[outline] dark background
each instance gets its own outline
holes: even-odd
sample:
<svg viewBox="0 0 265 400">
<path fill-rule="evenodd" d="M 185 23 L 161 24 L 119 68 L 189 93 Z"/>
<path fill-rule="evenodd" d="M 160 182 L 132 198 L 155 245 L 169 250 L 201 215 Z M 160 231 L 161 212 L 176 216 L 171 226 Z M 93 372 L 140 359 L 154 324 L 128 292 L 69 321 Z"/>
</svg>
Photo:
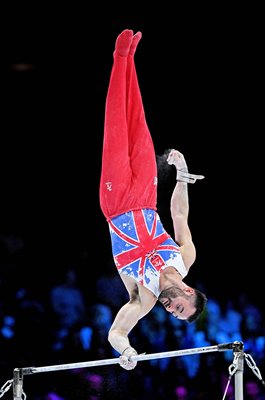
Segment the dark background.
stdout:
<svg viewBox="0 0 265 400">
<path fill-rule="evenodd" d="M 81 284 L 86 292 L 92 290 L 94 280 L 109 269 L 110 246 L 107 225 L 99 207 L 98 193 L 104 120 L 104 106 L 116 37 L 125 28 L 142 31 L 143 37 L 138 47 L 135 59 L 148 123 L 158 155 L 173 147 L 184 153 L 190 172 L 205 175 L 205 180 L 189 186 L 190 200 L 190 225 L 197 251 L 197 260 L 186 281 L 190 285 L 200 282 L 208 295 L 213 294 L 224 301 L 243 292 L 263 307 L 262 251 L 263 239 L 263 138 L 264 132 L 262 100 L 263 96 L 261 63 L 262 47 L 260 31 L 259 10 L 237 9 L 213 9 L 193 8 L 189 9 L 153 8 L 144 13 L 135 4 L 125 5 L 133 9 L 128 11 L 104 6 L 96 12 L 81 6 L 68 7 L 64 4 L 62 9 L 43 9 L 23 4 L 23 7 L 2 12 L 1 85 L 1 127 L 0 164 L 1 184 L 0 233 L 2 238 L 11 234 L 24 240 L 24 250 L 12 259 L 1 243 L 2 274 L 13 272 L 14 281 L 32 282 L 35 291 L 43 292 L 72 263 L 76 266 Z M 158 207 L 163 224 L 170 232 L 169 201 L 174 181 L 171 176 L 160 182 Z M 19 70 L 20 63 L 27 64 L 26 70 Z"/>
<path fill-rule="evenodd" d="M 136 62 L 147 119 L 158 155 L 168 148 L 175 147 L 184 153 L 191 172 L 204 174 L 207 178 L 190 188 L 190 224 L 198 251 L 197 265 L 191 277 L 199 277 L 211 291 L 237 290 L 238 286 L 254 293 L 261 262 L 259 249 L 262 244 L 259 222 L 262 218 L 262 166 L 261 73 L 260 28 L 257 10 L 195 9 L 153 9 L 148 13 L 103 8 L 105 12 L 87 12 L 83 8 L 41 9 L 23 5 L 20 9 L 2 12 L 4 26 L 2 40 L 1 89 L 1 231 L 21 234 L 25 238 L 27 252 L 53 259 L 75 257 L 76 251 L 85 250 L 93 257 L 96 249 L 104 252 L 109 240 L 107 228 L 99 207 L 98 192 L 104 117 L 104 105 L 116 36 L 125 28 L 142 31 L 143 37 L 136 54 Z M 166 217 L 171 186 L 161 191 L 159 209 Z M 16 63 L 32 64 L 26 71 L 18 71 Z M 42 273 L 47 274 L 48 265 L 45 260 Z M 104 268 L 104 263 L 95 269 Z"/>
</svg>

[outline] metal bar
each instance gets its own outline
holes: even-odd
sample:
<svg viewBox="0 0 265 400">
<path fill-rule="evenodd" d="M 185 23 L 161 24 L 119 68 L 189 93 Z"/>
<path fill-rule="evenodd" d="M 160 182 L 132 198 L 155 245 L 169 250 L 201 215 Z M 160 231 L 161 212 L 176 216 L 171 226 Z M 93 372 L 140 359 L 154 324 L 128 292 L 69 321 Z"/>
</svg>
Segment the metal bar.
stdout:
<svg viewBox="0 0 265 400">
<path fill-rule="evenodd" d="M 46 366 L 40 367 L 30 367 L 21 369 L 23 375 L 28 375 L 38 373 L 55 371 L 62 370 L 101 366 L 115 364 L 119 364 L 119 356 L 118 358 L 106 359 L 99 360 L 66 364 Z M 179 356 L 219 351 L 218 345 L 212 346 L 196 348 L 164 352 L 159 353 L 145 354 L 141 354 L 131 357 L 132 361 L 142 361 L 156 359 Z"/>
<path fill-rule="evenodd" d="M 238 358 L 237 370 L 236 370 L 234 378 L 235 388 L 235 400 L 243 400 L 243 381 L 244 363 L 244 353 L 238 353 L 239 357 Z"/>
<path fill-rule="evenodd" d="M 95 361 L 82 362 L 47 366 L 41 367 L 37 367 L 17 368 L 13 370 L 13 400 L 24 400 L 26 397 L 23 391 L 23 376 L 38 373 L 72 369 L 76 369 L 88 367 L 92 367 L 115 364 L 119 364 L 119 357 L 116 358 L 99 360 Z M 231 343 L 225 343 L 212 346 L 203 347 L 156 353 L 148 354 L 140 354 L 131 357 L 132 361 L 141 361 L 187 355 L 220 351 L 232 350 L 241 353 L 243 346 L 242 342 L 235 342 Z M 243 354 L 242 356 L 239 374 L 236 377 L 236 400 L 242 400 L 242 393 Z"/>
<path fill-rule="evenodd" d="M 13 372 L 13 400 L 20 400 L 22 399 L 23 391 L 23 374 L 22 369 L 15 369 Z"/>
</svg>

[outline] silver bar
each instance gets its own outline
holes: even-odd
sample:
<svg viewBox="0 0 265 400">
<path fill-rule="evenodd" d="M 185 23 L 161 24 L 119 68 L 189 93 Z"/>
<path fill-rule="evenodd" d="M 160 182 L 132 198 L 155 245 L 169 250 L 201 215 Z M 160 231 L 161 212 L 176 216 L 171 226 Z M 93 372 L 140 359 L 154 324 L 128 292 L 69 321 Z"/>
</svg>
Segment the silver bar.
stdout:
<svg viewBox="0 0 265 400">
<path fill-rule="evenodd" d="M 96 361 L 91 361 L 74 363 L 66 364 L 37 367 L 21 368 L 23 375 L 46 372 L 62 370 L 83 368 L 88 367 L 93 367 L 107 365 L 115 364 L 119 364 L 119 357 L 115 358 L 98 360 Z M 146 354 L 141 354 L 131 357 L 132 361 L 141 361 L 179 356 L 219 351 L 218 345 L 214 346 L 211 346 L 189 349 L 178 350 L 174 351 L 170 351 L 158 353 Z"/>
</svg>

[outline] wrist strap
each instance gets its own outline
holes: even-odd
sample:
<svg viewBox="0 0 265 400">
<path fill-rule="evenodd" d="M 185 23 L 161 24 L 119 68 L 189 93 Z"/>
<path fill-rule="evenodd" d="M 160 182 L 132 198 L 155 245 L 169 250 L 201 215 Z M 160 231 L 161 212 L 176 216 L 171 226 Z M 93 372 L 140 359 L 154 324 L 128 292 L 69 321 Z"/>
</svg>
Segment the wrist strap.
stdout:
<svg viewBox="0 0 265 400">
<path fill-rule="evenodd" d="M 130 349 L 135 352 L 137 353 L 135 349 L 130 346 L 126 347 L 128 348 L 125 348 L 121 354 L 122 355 L 124 355 L 125 352 Z"/>
<path fill-rule="evenodd" d="M 192 184 L 196 182 L 197 178 L 199 180 L 204 179 L 204 177 L 203 175 L 199 175 L 191 174 L 186 171 L 180 170 L 177 169 L 177 179 L 175 179 L 179 182 L 192 183 Z"/>
</svg>

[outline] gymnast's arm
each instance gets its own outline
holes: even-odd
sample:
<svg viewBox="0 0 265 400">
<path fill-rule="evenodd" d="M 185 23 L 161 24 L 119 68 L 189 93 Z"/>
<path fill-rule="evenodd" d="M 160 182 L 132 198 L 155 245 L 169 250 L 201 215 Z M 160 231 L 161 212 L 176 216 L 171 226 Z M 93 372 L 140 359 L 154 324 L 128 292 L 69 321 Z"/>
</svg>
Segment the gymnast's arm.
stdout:
<svg viewBox="0 0 265 400">
<path fill-rule="evenodd" d="M 108 339 L 112 347 L 121 354 L 120 361 L 121 366 L 126 369 L 132 369 L 136 366 L 137 362 L 133 362 L 129 360 L 129 357 L 137 354 L 136 350 L 131 345 L 128 336 L 131 331 L 136 325 L 140 319 L 144 316 L 153 308 L 156 303 L 157 299 L 149 290 L 144 287 L 139 285 L 138 290 L 131 292 L 130 301 L 123 306 L 118 312 L 110 329 Z"/>
<path fill-rule="evenodd" d="M 177 181 L 171 197 L 170 210 L 174 228 L 175 241 L 180 245 L 180 249 L 183 260 L 185 265 L 188 270 L 192 264 L 193 264 L 196 258 L 196 251 L 195 246 L 193 242 L 191 232 L 188 223 L 189 208 L 188 191 L 188 183 L 179 181 Z"/>
<path fill-rule="evenodd" d="M 181 254 L 187 271 L 194 262 L 196 258 L 196 250 L 192 238 L 191 232 L 188 224 L 189 208 L 188 183 L 194 183 L 198 179 L 202 179 L 205 177 L 201 175 L 195 175 L 189 174 L 187 164 L 183 154 L 177 150 L 172 149 L 169 154 L 167 160 L 168 164 L 176 166 L 176 184 L 171 197 L 170 208 L 174 229 L 175 240 L 180 246 Z"/>
</svg>

